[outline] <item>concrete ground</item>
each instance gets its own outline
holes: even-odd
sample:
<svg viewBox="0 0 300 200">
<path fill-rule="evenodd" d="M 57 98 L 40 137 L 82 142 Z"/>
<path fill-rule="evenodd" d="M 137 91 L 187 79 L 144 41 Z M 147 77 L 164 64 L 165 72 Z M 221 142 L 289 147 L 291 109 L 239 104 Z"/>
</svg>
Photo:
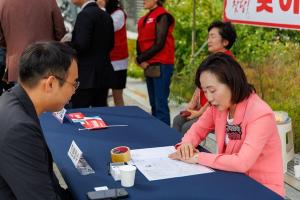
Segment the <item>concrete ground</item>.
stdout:
<svg viewBox="0 0 300 200">
<path fill-rule="evenodd" d="M 125 105 L 133 105 L 138 106 L 147 112 L 151 112 L 151 106 L 150 108 L 148 97 L 147 90 L 145 82 L 139 79 L 135 79 L 129 78 L 127 80 L 127 87 L 124 91 L 124 97 Z M 294 188 L 287 184 L 285 184 L 286 193 L 286 197 L 285 199 L 295 200 L 299 200 L 300 198 L 300 191 Z M 185 105 L 178 105 L 174 102 L 170 102 L 169 106 L 170 108 L 171 119 L 173 119 L 175 115 L 177 115 L 180 111 L 184 109 Z M 211 136 L 206 140 L 205 145 L 205 147 L 212 152 L 216 152 L 215 143 L 213 136 Z M 63 187 L 67 187 L 63 180 L 61 176 L 55 165 L 55 171 L 59 178 L 60 182 L 61 183 Z M 110 106 L 114 106 L 113 101 L 111 94 L 109 97 L 108 102 Z M 294 177 L 286 176 L 286 179 L 291 179 Z M 288 182 L 291 183 L 291 181 Z"/>
</svg>

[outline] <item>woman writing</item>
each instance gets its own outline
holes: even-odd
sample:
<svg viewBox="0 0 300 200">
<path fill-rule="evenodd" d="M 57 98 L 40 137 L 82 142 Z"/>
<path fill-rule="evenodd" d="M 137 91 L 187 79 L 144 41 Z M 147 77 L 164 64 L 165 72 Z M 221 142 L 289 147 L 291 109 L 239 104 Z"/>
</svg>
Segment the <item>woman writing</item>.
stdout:
<svg viewBox="0 0 300 200">
<path fill-rule="evenodd" d="M 244 72 L 239 64 L 230 56 L 221 53 L 217 53 L 210 56 L 202 62 L 197 71 L 195 82 L 202 88 L 209 103 L 211 105 L 187 132 L 180 143 L 176 145 L 177 151 L 168 157 L 190 163 L 197 163 L 217 169 L 228 171 L 244 173 L 267 187 L 282 196 L 284 195 L 283 164 L 281 154 L 281 144 L 274 116 L 271 109 L 255 92 L 254 88 L 248 83 Z M 215 131 L 218 151 L 216 154 L 200 152 L 195 148 L 206 138 L 207 134 L 213 130 Z"/>
</svg>

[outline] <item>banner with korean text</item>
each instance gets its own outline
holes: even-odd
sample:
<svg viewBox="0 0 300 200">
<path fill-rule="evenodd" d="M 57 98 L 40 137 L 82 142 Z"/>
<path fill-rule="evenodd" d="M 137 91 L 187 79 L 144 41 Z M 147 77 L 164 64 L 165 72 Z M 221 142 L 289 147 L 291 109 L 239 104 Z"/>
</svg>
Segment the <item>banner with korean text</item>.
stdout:
<svg viewBox="0 0 300 200">
<path fill-rule="evenodd" d="M 252 25 L 272 27 L 282 28 L 289 29 L 296 29 L 300 30 L 300 0 L 224 0 L 224 21 L 230 21 L 234 23 L 247 24 Z"/>
</svg>

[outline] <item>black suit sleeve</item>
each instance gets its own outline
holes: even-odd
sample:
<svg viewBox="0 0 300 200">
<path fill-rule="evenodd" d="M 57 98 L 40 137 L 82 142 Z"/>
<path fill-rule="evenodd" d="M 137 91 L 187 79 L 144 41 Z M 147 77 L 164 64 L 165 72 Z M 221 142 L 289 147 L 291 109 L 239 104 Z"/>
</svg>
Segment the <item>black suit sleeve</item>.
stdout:
<svg viewBox="0 0 300 200">
<path fill-rule="evenodd" d="M 59 196 L 56 192 L 51 173 L 49 173 L 49 159 L 47 149 L 38 129 L 34 124 L 23 123 L 10 129 L 0 154 L 1 154 L 1 159 L 0 168 L 2 176 L 18 200 L 60 200 Z"/>
<path fill-rule="evenodd" d="M 115 40 L 114 34 L 116 33 L 114 31 L 113 20 L 110 15 L 109 17 L 109 19 L 110 23 L 109 21 L 110 26 L 108 27 L 110 32 L 109 37 L 110 35 L 109 39 L 110 37 L 110 48 L 111 46 L 110 51 L 113 50 L 115 43 L 114 39 Z"/>
<path fill-rule="evenodd" d="M 168 14 L 163 14 L 158 17 L 156 25 L 156 38 L 153 46 L 149 49 L 141 53 L 140 50 L 137 44 L 137 55 L 138 53 L 137 59 L 136 59 L 139 64 L 150 59 L 151 58 L 161 50 L 162 50 L 165 45 L 166 40 L 168 32 L 169 27 L 173 22 L 173 18 Z"/>
<path fill-rule="evenodd" d="M 93 20 L 89 18 L 91 17 L 85 13 L 79 13 L 77 18 L 73 32 L 74 33 L 72 36 L 71 46 L 76 49 L 77 53 L 87 52 L 91 47 L 93 39 Z"/>
</svg>

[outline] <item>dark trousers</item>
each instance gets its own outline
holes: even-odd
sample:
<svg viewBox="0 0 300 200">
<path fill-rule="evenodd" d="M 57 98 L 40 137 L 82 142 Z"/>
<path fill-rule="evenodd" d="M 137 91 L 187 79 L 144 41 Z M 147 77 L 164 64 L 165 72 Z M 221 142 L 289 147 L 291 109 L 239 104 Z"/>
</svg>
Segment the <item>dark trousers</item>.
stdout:
<svg viewBox="0 0 300 200">
<path fill-rule="evenodd" d="M 66 189 L 60 188 L 58 192 L 59 197 L 60 195 L 61 200 L 73 200 L 73 198 L 69 190 L 70 189 Z"/>
<path fill-rule="evenodd" d="M 72 96 L 71 103 L 71 107 L 74 108 L 79 108 L 98 107 L 103 107 L 107 106 L 108 89 L 106 88 L 93 88 L 89 89 L 81 89 L 77 90 L 75 94 Z"/>
<path fill-rule="evenodd" d="M 161 64 L 160 67 L 160 76 L 156 78 L 146 77 L 146 80 L 149 98 L 152 112 L 153 117 L 154 116 L 168 125 L 170 125 L 170 113 L 168 103 L 168 99 L 170 91 L 170 87 L 171 79 L 173 72 L 174 68 L 173 65 L 169 65 Z"/>
<path fill-rule="evenodd" d="M 183 134 L 185 134 L 191 127 L 199 118 L 200 117 L 195 118 L 190 120 L 185 117 L 183 117 L 179 114 L 175 116 L 173 120 L 173 125 L 172 127 Z"/>
<path fill-rule="evenodd" d="M 7 84 L 6 82 L 2 81 L 2 78 L 4 74 L 5 68 L 5 66 L 0 64 L 0 97 L 4 91 L 14 86 L 14 83 L 11 83 Z"/>
</svg>

